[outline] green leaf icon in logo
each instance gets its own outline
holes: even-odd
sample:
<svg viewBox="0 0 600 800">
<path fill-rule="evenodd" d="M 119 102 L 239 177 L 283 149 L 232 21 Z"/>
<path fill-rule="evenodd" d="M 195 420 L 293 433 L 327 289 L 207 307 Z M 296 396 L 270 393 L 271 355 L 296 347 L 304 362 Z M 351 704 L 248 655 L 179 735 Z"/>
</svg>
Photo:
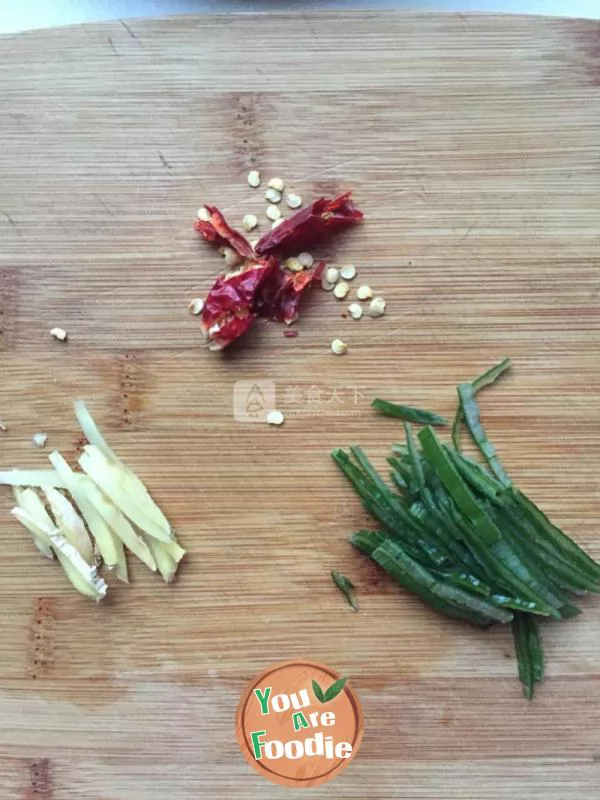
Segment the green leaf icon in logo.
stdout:
<svg viewBox="0 0 600 800">
<path fill-rule="evenodd" d="M 332 684 L 328 688 L 324 693 L 323 689 L 320 686 L 317 681 L 313 679 L 312 684 L 313 691 L 318 701 L 324 704 L 329 702 L 337 697 L 343 690 L 347 681 L 347 677 L 344 677 L 337 680 Z"/>
<path fill-rule="evenodd" d="M 313 692 L 316 698 L 319 702 L 324 703 L 325 701 L 324 697 L 324 693 L 317 681 L 313 679 L 312 684 Z"/>
</svg>

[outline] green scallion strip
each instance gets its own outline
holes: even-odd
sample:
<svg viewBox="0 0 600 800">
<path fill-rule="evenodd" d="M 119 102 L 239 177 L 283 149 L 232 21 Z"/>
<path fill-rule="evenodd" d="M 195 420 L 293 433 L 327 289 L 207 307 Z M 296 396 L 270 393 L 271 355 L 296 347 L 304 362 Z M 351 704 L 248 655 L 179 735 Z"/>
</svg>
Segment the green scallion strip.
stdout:
<svg viewBox="0 0 600 800">
<path fill-rule="evenodd" d="M 600 591 L 600 566 L 595 562 L 565 534 L 548 520 L 535 504 L 515 489 L 503 487 L 501 483 L 491 476 L 479 465 L 449 447 L 444 447 L 462 476 L 478 494 L 499 508 L 492 515 L 500 513 L 508 517 L 508 522 L 523 542 L 536 552 L 531 554 L 543 563 L 557 584 L 575 593 L 590 591 L 596 592 Z"/>
<path fill-rule="evenodd" d="M 569 602 L 569 598 L 561 584 L 548 569 L 547 564 L 542 564 L 537 550 L 526 537 L 519 535 L 518 527 L 502 513 L 498 513 L 498 509 L 488 505 L 484 508 L 489 517 L 501 533 L 504 539 L 522 563 L 526 565 L 531 578 L 536 584 L 541 595 L 549 600 L 552 596 L 559 601 L 560 605 L 557 609 L 560 613 L 561 607 Z"/>
<path fill-rule="evenodd" d="M 418 424 L 441 426 L 445 426 L 449 424 L 446 419 L 432 412 L 408 406 L 399 405 L 391 402 L 376 398 L 371 402 L 371 407 L 380 413 L 386 416 L 393 417 Z"/>
<path fill-rule="evenodd" d="M 463 414 L 459 403 L 452 425 L 451 436 L 453 446 L 457 451 L 461 451 L 461 431 L 463 420 Z"/>
<path fill-rule="evenodd" d="M 492 384 L 510 367 L 511 363 L 510 358 L 506 358 L 489 369 L 470 382 L 475 394 L 484 388 Z M 461 446 L 461 426 L 464 419 L 462 409 L 459 403 L 453 422 L 452 429 L 452 441 L 456 450 L 460 450 Z"/>
<path fill-rule="evenodd" d="M 457 588 L 437 582 L 433 576 L 417 562 L 410 558 L 396 542 L 387 540 L 373 552 L 372 558 L 401 585 L 417 594 L 435 609 L 450 616 L 470 621 L 478 625 L 487 624 L 492 620 L 506 622 L 512 620 L 512 614 L 497 608 Z"/>
<path fill-rule="evenodd" d="M 377 518 L 392 531 L 399 530 L 403 532 L 410 531 L 417 535 L 421 534 L 423 530 L 421 523 L 409 514 L 407 505 L 403 499 L 389 488 L 378 475 L 360 447 L 351 447 L 352 454 L 358 463 L 358 468 L 350 462 L 346 467 L 362 471 L 363 500 L 371 506 L 378 509 Z M 399 523 L 404 523 L 400 527 Z"/>
<path fill-rule="evenodd" d="M 484 573 L 463 541 L 463 537 L 459 528 L 449 516 L 445 509 L 440 507 L 437 503 L 434 495 L 429 488 L 424 488 L 422 495 L 424 504 L 433 522 L 433 528 L 438 538 L 442 541 L 446 551 L 452 555 L 454 564 L 468 571 L 472 574 Z M 433 529 L 430 524 L 429 530 Z"/>
<path fill-rule="evenodd" d="M 421 457 L 417 449 L 410 423 L 404 421 L 403 425 L 405 432 L 409 455 L 412 467 L 412 472 L 419 491 L 421 493 L 425 486 L 425 482 L 423 469 L 421 461 Z"/>
<path fill-rule="evenodd" d="M 471 526 L 463 529 L 468 532 L 468 546 L 481 562 L 516 596 L 530 600 L 541 606 L 547 614 L 556 618 L 561 618 L 557 610 L 562 604 L 562 600 L 535 579 L 527 565 L 523 562 L 476 500 L 445 451 L 432 428 L 428 427 L 420 431 L 419 438 L 425 456 L 460 510 L 471 521 Z"/>
<path fill-rule="evenodd" d="M 504 372 L 508 370 L 511 365 L 510 358 L 506 358 L 477 377 L 471 382 L 475 392 L 479 392 L 482 389 L 494 383 Z"/>
<path fill-rule="evenodd" d="M 414 557 L 418 557 L 419 550 L 417 542 L 418 538 L 422 536 L 423 530 L 418 520 L 414 519 L 403 506 L 403 500 L 389 489 L 384 492 L 377 488 L 359 468 L 351 462 L 349 457 L 341 448 L 333 451 L 332 456 L 351 483 L 362 501 L 364 508 L 377 519 L 392 536 L 402 541 L 403 545 Z"/>
<path fill-rule="evenodd" d="M 355 587 L 351 580 L 342 573 L 332 569 L 331 576 L 336 587 L 342 592 L 351 608 L 356 612 L 358 609 L 358 605 L 356 600 Z"/>
<path fill-rule="evenodd" d="M 464 479 L 482 496 L 498 504 L 500 503 L 499 494 L 504 491 L 505 487 L 483 467 L 476 462 L 468 458 L 461 453 L 450 447 L 444 446 L 446 451 L 451 458 Z"/>
<path fill-rule="evenodd" d="M 546 616 L 540 606 L 533 602 L 507 596 L 499 594 L 493 594 L 488 599 L 488 601 L 500 607 L 513 609 L 518 611 L 525 612 L 542 616 Z"/>
<path fill-rule="evenodd" d="M 520 679 L 523 684 L 525 697 L 533 699 L 535 683 L 542 681 L 544 676 L 544 658 L 539 627 L 533 615 L 517 612 L 514 616 L 512 628 L 518 663 L 518 670 Z"/>
<path fill-rule="evenodd" d="M 361 447 L 351 445 L 349 449 L 352 455 L 363 471 L 376 487 L 385 494 L 389 493 L 390 490 L 387 484 L 383 480 L 377 471 L 371 464 Z"/>
<path fill-rule="evenodd" d="M 540 537 L 527 518 L 520 514 L 518 508 L 508 503 L 500 507 L 488 506 L 488 512 L 500 527 L 507 531 L 527 550 L 529 557 L 542 565 L 545 573 L 557 586 L 577 594 L 584 594 L 589 591 L 598 592 L 600 588 L 597 581 L 593 581 L 574 564 L 571 559 L 562 552 Z"/>
<path fill-rule="evenodd" d="M 583 573 L 596 582 L 600 580 L 600 565 L 592 559 L 571 539 L 559 528 L 553 524 L 537 506 L 518 490 L 512 489 L 510 493 L 537 531 L 543 535 L 547 541 L 559 549 L 572 560 Z"/>
<path fill-rule="evenodd" d="M 413 480 L 412 468 L 408 462 L 391 455 L 387 460 L 389 465 L 402 476 L 407 484 L 411 485 Z"/>
<path fill-rule="evenodd" d="M 488 438 L 481 422 L 479 408 L 475 395 L 475 391 L 472 384 L 462 384 L 457 388 L 461 407 L 467 427 L 474 442 L 478 447 L 495 475 L 504 485 L 510 485 L 511 482 L 500 462 L 494 446 Z"/>
<path fill-rule="evenodd" d="M 476 594 L 489 598 L 492 593 L 490 587 L 473 575 L 460 570 L 452 570 L 452 571 L 436 573 L 432 572 L 436 577 L 457 587 Z"/>
<path fill-rule="evenodd" d="M 376 531 L 361 529 L 352 534 L 349 538 L 350 543 L 360 551 L 369 556 L 389 537 L 383 531 Z"/>
</svg>

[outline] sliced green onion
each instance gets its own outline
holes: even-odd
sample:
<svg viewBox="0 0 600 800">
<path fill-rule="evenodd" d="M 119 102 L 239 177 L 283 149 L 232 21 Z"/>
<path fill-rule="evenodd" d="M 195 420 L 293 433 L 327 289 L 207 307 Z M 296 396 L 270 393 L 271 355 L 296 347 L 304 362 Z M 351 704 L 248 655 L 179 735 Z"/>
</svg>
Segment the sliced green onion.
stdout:
<svg viewBox="0 0 600 800">
<path fill-rule="evenodd" d="M 420 492 L 422 492 L 425 486 L 424 474 L 420 456 L 417 449 L 410 423 L 404 422 L 403 424 L 406 436 L 408 451 L 412 467 L 414 478 Z"/>
<path fill-rule="evenodd" d="M 471 383 L 475 394 L 485 387 L 491 385 L 510 367 L 511 363 L 510 358 L 506 358 L 474 379 Z M 453 422 L 452 429 L 452 440 L 454 447 L 458 452 L 461 448 L 461 426 L 464 419 L 462 409 L 459 403 Z"/>
<path fill-rule="evenodd" d="M 510 485 L 510 480 L 498 458 L 495 448 L 488 438 L 481 422 L 478 403 L 475 397 L 476 393 L 472 384 L 462 384 L 457 388 L 461 407 L 467 427 L 474 442 L 478 447 L 494 473 L 503 484 Z"/>
<path fill-rule="evenodd" d="M 436 581 L 435 577 L 407 554 L 397 542 L 387 540 L 374 551 L 372 558 L 378 563 L 401 585 L 420 595 L 427 603 L 437 610 L 452 616 L 485 625 L 492 620 L 507 622 L 513 618 L 511 613 L 494 607 L 490 604 L 455 587 Z"/>
<path fill-rule="evenodd" d="M 524 693 L 527 699 L 533 699 L 535 683 L 542 681 L 544 676 L 544 660 L 539 627 L 534 617 L 529 614 L 516 613 L 512 625 L 513 636 L 517 655 L 519 676 L 524 687 Z"/>
<path fill-rule="evenodd" d="M 539 604 L 550 615 L 560 619 L 557 609 L 561 606 L 562 602 L 558 597 L 536 581 L 527 565 L 522 561 L 477 501 L 454 466 L 431 427 L 420 430 L 419 437 L 425 456 L 444 485 L 447 491 L 461 511 L 471 521 L 472 531 L 468 527 L 469 546 L 473 553 L 517 596 L 521 596 Z"/>
<path fill-rule="evenodd" d="M 530 520 L 538 532 L 550 543 L 569 556 L 581 571 L 588 575 L 593 580 L 600 581 L 600 565 L 592 559 L 571 539 L 548 519 L 546 515 L 528 498 L 515 488 L 511 493 L 516 502 Z"/>
<path fill-rule="evenodd" d="M 444 426 L 448 425 L 448 421 L 444 418 L 432 412 L 413 407 L 395 404 L 395 403 L 376 398 L 371 403 L 371 407 L 378 412 L 386 416 L 393 417 L 420 424 L 439 426 Z"/>
<path fill-rule="evenodd" d="M 550 520 L 536 505 L 511 484 L 482 425 L 475 394 L 505 372 L 510 363 L 507 358 L 470 383 L 458 387 L 461 406 L 453 425 L 454 448 L 441 443 L 430 425 L 419 431 L 417 445 L 409 421 L 405 421 L 406 444 L 393 444 L 390 459 L 392 487 L 385 482 L 360 448 L 352 446 L 350 455 L 336 450 L 333 456 L 361 498 L 364 506 L 384 526 L 382 531 L 359 530 L 350 537 L 351 543 L 381 566 L 395 580 L 440 612 L 485 627 L 496 621 L 512 622 L 520 674 L 527 697 L 532 698 L 535 684 L 543 678 L 544 667 L 538 620 L 547 617 L 563 620 L 581 613 L 570 597 L 600 591 L 600 566 Z M 458 452 L 460 427 L 463 415 L 471 436 L 486 459 L 486 467 Z M 392 414 L 401 417 L 396 406 Z"/>
<path fill-rule="evenodd" d="M 349 538 L 350 543 L 363 553 L 370 556 L 388 537 L 382 531 L 360 530 L 352 534 Z"/>
<path fill-rule="evenodd" d="M 358 611 L 358 605 L 356 599 L 355 587 L 351 580 L 342 573 L 333 569 L 331 572 L 331 577 L 335 585 L 345 597 L 350 606 L 355 612 Z"/>
</svg>

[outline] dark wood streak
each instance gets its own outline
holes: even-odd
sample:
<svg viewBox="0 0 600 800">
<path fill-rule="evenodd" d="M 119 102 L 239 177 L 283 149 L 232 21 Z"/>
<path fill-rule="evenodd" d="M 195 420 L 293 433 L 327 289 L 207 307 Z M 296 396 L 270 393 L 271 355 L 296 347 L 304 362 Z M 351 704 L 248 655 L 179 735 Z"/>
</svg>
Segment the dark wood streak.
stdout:
<svg viewBox="0 0 600 800">
<path fill-rule="evenodd" d="M 143 357 L 140 351 L 133 350 L 124 352 L 119 358 L 119 377 L 122 405 L 122 422 L 124 427 L 131 428 L 138 425 L 144 406 L 144 380 Z"/>
<path fill-rule="evenodd" d="M 225 129 L 230 130 L 233 149 L 233 165 L 236 170 L 248 170 L 260 166 L 260 161 L 264 148 L 264 141 L 263 120 L 266 113 L 266 101 L 264 95 L 257 93 L 242 93 L 227 96 L 228 110 L 227 115 L 234 117 Z"/>
<path fill-rule="evenodd" d="M 36 680 L 51 675 L 54 663 L 53 643 L 55 620 L 56 601 L 52 598 L 39 597 L 35 602 L 32 624 L 31 639 L 31 679 Z"/>
<path fill-rule="evenodd" d="M 18 300 L 18 278 L 16 270 L 4 268 L 0 272 L 0 351 L 13 347 L 15 337 L 14 322 L 16 315 L 16 308 Z"/>
<path fill-rule="evenodd" d="M 600 23 L 589 20 L 571 20 L 565 21 L 573 32 L 575 41 L 573 51 L 573 57 L 580 61 L 582 53 L 584 55 L 583 66 L 591 84 L 594 86 L 600 86 Z"/>
<path fill-rule="evenodd" d="M 42 759 L 31 761 L 29 765 L 29 786 L 27 787 L 23 796 L 23 800 L 53 800 L 54 796 L 54 792 L 52 778 L 52 766 L 49 758 L 42 758 Z"/>
</svg>

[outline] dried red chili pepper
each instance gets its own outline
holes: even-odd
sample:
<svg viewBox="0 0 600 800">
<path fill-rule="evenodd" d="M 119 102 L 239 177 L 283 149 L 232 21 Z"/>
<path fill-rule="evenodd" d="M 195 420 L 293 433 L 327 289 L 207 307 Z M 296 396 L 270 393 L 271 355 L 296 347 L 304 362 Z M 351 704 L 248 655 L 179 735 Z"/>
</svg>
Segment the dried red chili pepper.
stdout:
<svg viewBox="0 0 600 800">
<path fill-rule="evenodd" d="M 205 301 L 201 316 L 201 327 L 209 342 L 210 349 L 221 350 L 250 329 L 257 315 L 255 309 L 257 293 L 261 285 L 273 271 L 280 269 L 276 263 L 261 264 L 251 263 L 241 270 L 216 280 Z"/>
<path fill-rule="evenodd" d="M 334 199 L 322 198 L 317 200 L 310 206 L 298 212 L 262 237 L 256 245 L 255 250 L 258 255 L 272 254 L 283 255 L 300 251 L 329 233 L 352 224 L 363 219 L 363 214 L 351 200 L 351 191 Z"/>
<path fill-rule="evenodd" d="M 326 262 L 319 262 L 312 269 L 290 274 L 281 267 L 280 257 L 286 252 L 297 252 L 327 233 L 362 219 L 363 215 L 350 200 L 350 192 L 335 199 L 320 198 L 308 208 L 294 215 L 261 239 L 255 251 L 243 235 L 231 228 L 220 211 L 214 206 L 205 205 L 210 217 L 210 221 L 196 220 L 194 227 L 207 241 L 218 247 L 228 246 L 233 248 L 245 262 L 241 269 L 216 280 L 205 301 L 201 317 L 201 327 L 209 341 L 209 347 L 214 350 L 221 350 L 249 330 L 258 316 L 292 324 L 298 317 L 301 300 L 310 285 L 321 278 Z"/>
<path fill-rule="evenodd" d="M 202 235 L 204 239 L 218 247 L 225 246 L 230 246 L 239 254 L 244 258 L 251 259 L 255 259 L 255 254 L 253 248 L 243 235 L 232 228 L 226 221 L 222 213 L 214 206 L 204 205 L 210 215 L 210 221 L 204 221 L 198 218 L 194 224 L 194 229 Z"/>
<path fill-rule="evenodd" d="M 214 350 L 220 350 L 245 333 L 259 316 L 291 324 L 298 318 L 300 303 L 308 287 L 321 277 L 326 262 L 320 262 L 311 269 L 298 273 L 290 273 L 283 271 L 275 260 L 265 264 L 248 263 L 243 270 L 218 279 L 206 298 L 201 317 L 201 327 L 209 341 L 209 347 Z"/>
<path fill-rule="evenodd" d="M 295 273 L 288 278 L 284 283 L 278 295 L 277 303 L 273 311 L 272 318 L 279 321 L 282 321 L 289 325 L 296 321 L 299 316 L 299 312 L 300 304 L 305 293 L 310 285 L 320 279 L 325 266 L 325 262 L 321 262 L 310 270 L 303 271 L 302 273 Z"/>
<path fill-rule="evenodd" d="M 259 315 L 291 325 L 299 316 L 299 309 L 302 298 L 310 285 L 321 278 L 326 263 L 322 261 L 309 270 L 295 273 L 290 273 L 280 269 L 271 272 L 257 294 L 257 303 L 256 310 Z"/>
<path fill-rule="evenodd" d="M 208 348 L 214 351 L 222 350 L 246 333 L 254 323 L 256 316 L 249 313 L 247 309 L 241 308 L 235 315 L 227 317 L 223 317 L 220 323 L 216 324 L 205 332 L 208 340 Z"/>
</svg>

